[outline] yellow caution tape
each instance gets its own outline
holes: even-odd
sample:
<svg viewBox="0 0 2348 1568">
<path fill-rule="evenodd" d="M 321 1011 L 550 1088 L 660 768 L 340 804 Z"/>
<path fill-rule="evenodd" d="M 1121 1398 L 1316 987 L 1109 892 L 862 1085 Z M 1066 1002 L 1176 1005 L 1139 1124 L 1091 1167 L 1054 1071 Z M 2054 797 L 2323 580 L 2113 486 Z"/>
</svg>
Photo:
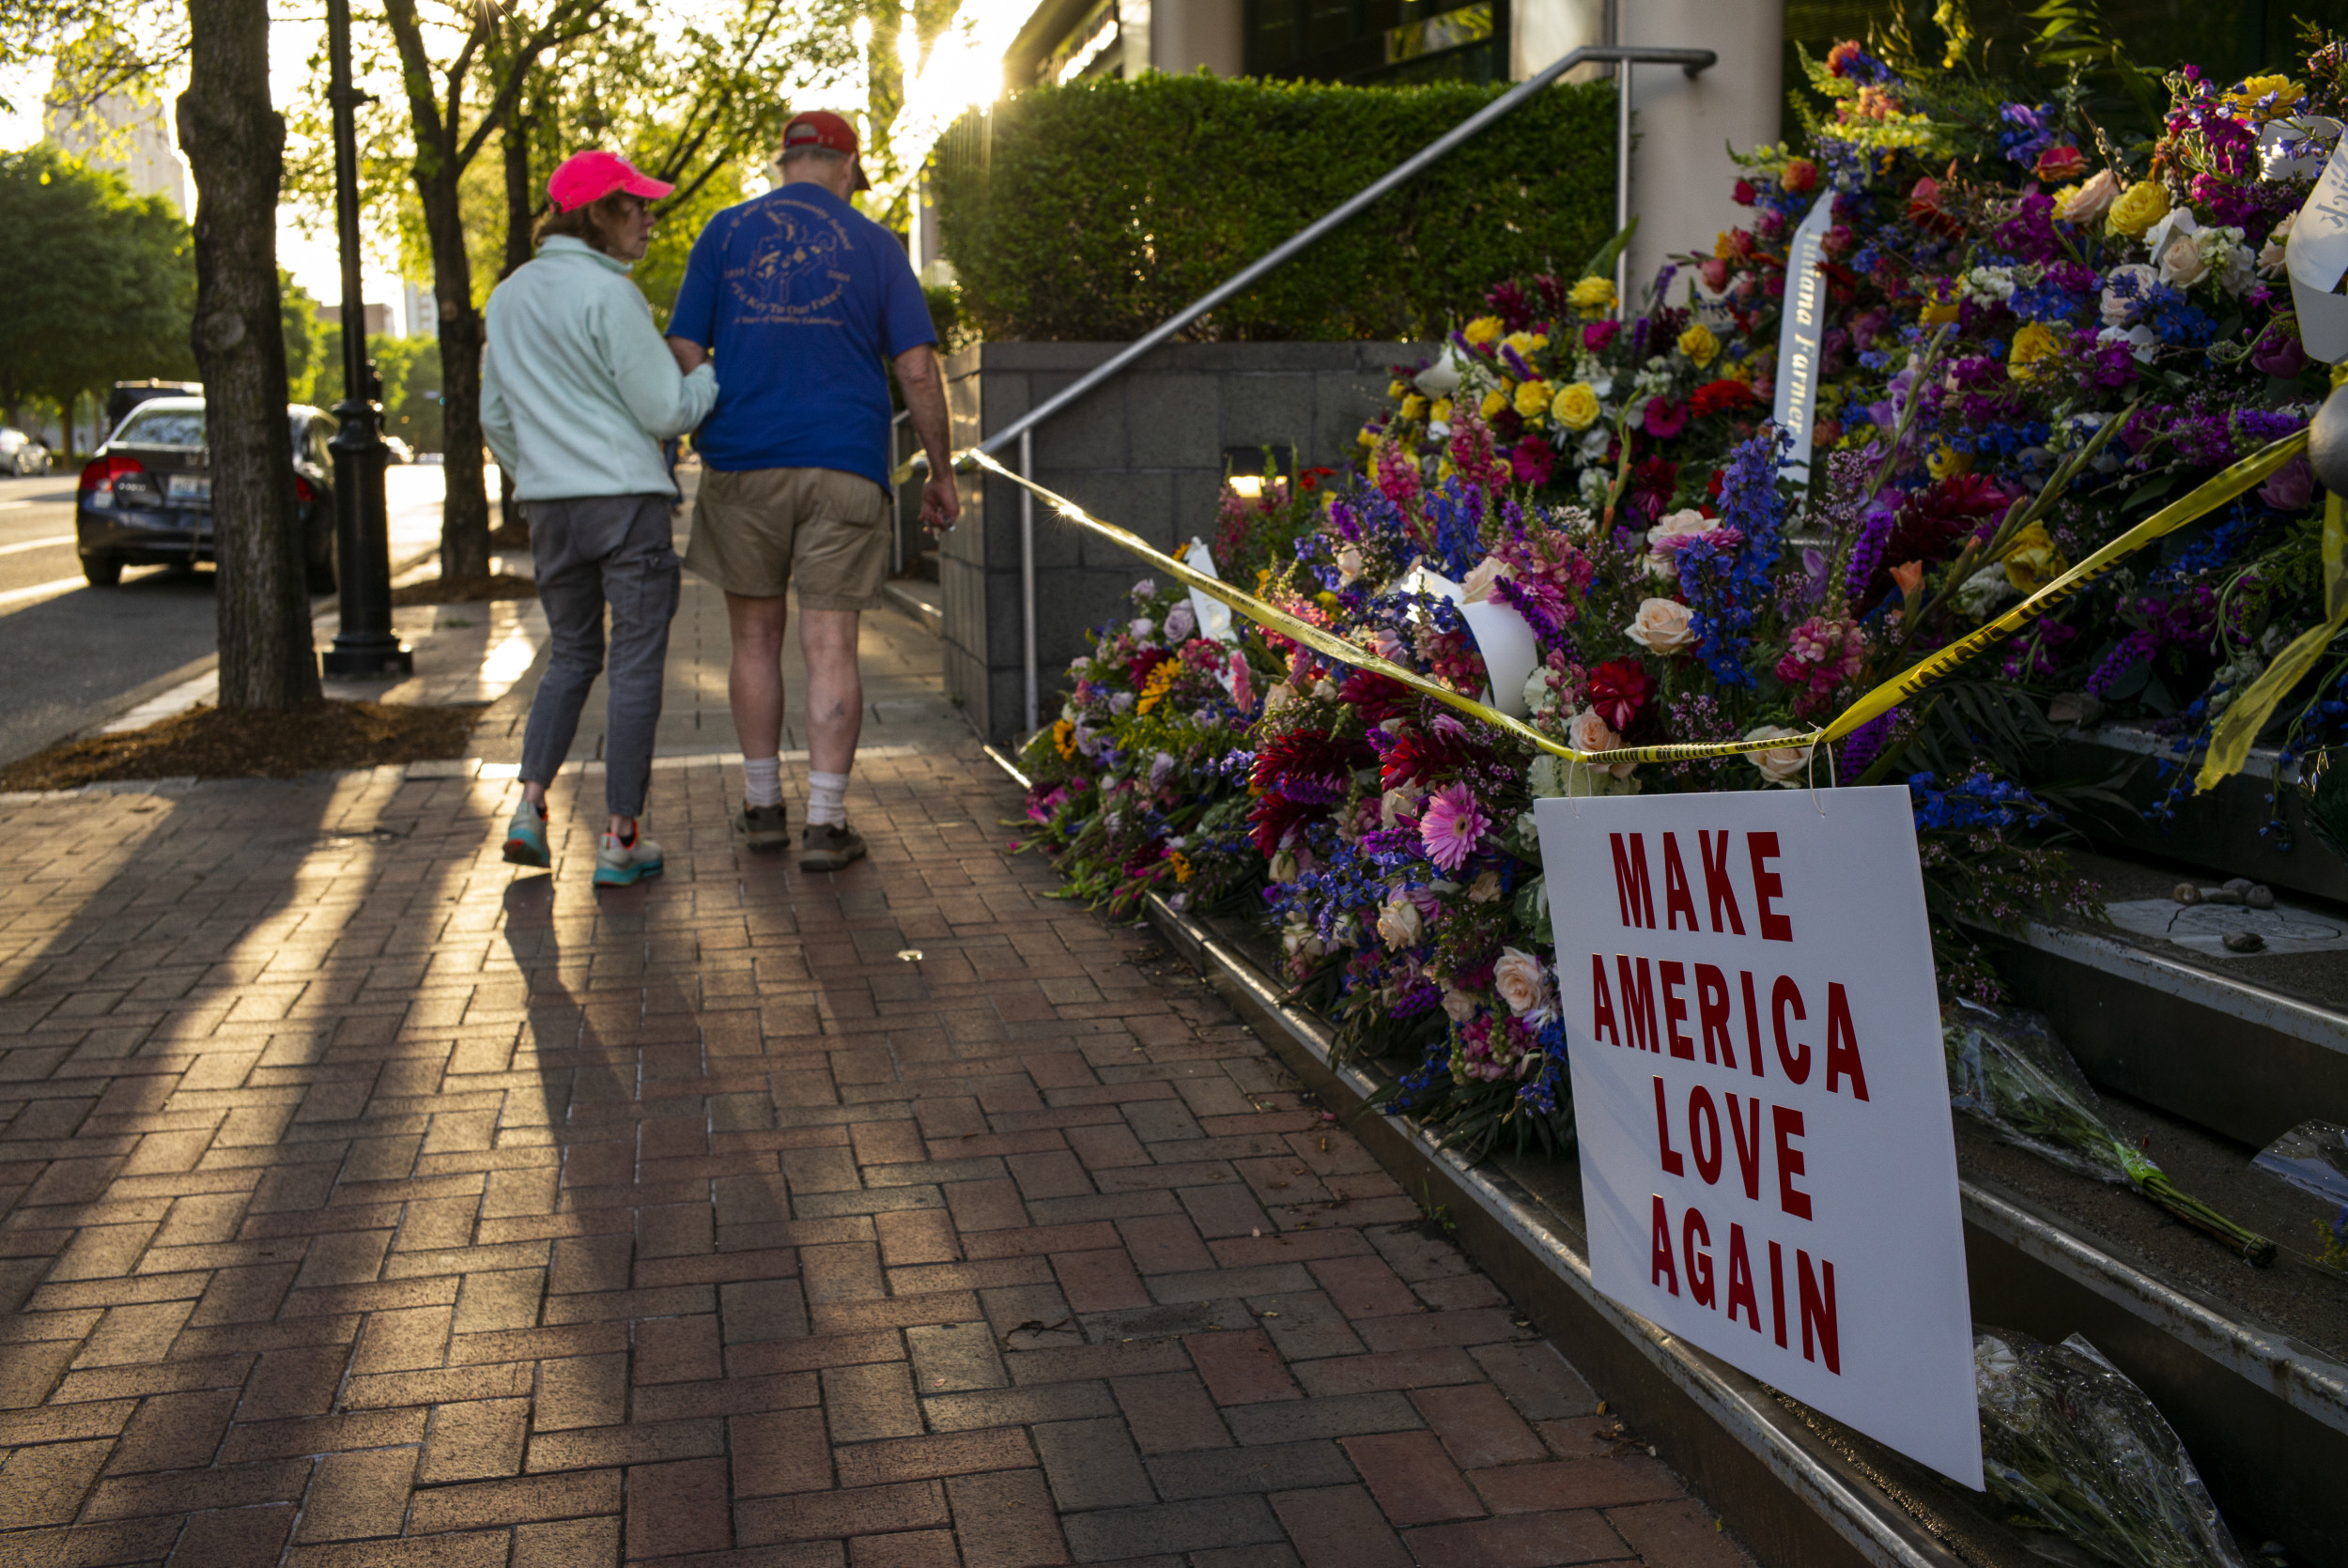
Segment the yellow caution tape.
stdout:
<svg viewBox="0 0 2348 1568">
<path fill-rule="evenodd" d="M 1119 546 L 1156 570 L 1220 601 L 1255 623 L 1339 662 L 1388 678 L 1556 757 L 1585 765 L 1686 761 L 1813 746 L 1838 741 L 1951 674 L 1973 655 L 2039 619 L 2133 552 L 2212 512 L 2257 484 L 2306 448 L 2305 431 L 2278 440 L 2233 465 L 2102 547 L 1997 619 L 1936 652 L 1863 695 L 1828 724 L 1805 733 L 1765 739 L 1665 745 L 1584 752 L 1550 739 L 1521 721 L 1382 657 L 1161 552 L 1130 531 L 1093 516 L 1072 500 L 1015 472 L 975 447 L 956 456 L 956 469 L 978 467 L 1018 484 L 1051 505 L 1062 517 Z M 2348 555 L 2341 539 L 2340 502 L 2332 500 L 2325 535 L 2328 623 L 2294 642 L 2267 672 L 2274 677 L 2303 642 L 2318 653 L 2348 616 Z M 2248 703 L 2257 685 L 2236 704 Z"/>
</svg>

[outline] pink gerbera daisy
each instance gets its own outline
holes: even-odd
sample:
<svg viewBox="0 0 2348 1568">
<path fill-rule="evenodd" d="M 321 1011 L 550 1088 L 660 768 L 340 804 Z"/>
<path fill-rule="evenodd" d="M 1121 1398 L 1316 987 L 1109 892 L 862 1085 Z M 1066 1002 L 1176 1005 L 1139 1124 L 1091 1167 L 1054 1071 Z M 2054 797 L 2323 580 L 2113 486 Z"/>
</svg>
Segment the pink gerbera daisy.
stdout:
<svg viewBox="0 0 2348 1568">
<path fill-rule="evenodd" d="M 1467 861 L 1491 824 L 1480 810 L 1464 784 L 1456 782 L 1428 798 L 1420 822 L 1420 837 L 1429 857 L 1445 872 L 1457 871 Z"/>
</svg>

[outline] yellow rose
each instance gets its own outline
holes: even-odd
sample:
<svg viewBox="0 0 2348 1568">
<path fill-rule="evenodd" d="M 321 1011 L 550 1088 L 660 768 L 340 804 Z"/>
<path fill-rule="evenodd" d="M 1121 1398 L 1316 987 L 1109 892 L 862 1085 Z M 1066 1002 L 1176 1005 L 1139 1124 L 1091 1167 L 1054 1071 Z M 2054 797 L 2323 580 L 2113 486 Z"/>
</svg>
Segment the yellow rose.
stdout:
<svg viewBox="0 0 2348 1568">
<path fill-rule="evenodd" d="M 1443 398 L 1434 403 L 1429 412 L 1429 419 L 1434 423 L 1448 423 L 1451 419 L 1454 406 L 1450 398 Z"/>
<path fill-rule="evenodd" d="M 1486 393 L 1479 406 L 1480 416 L 1488 423 L 1508 405 L 1508 398 L 1505 392 L 1495 390 Z"/>
<path fill-rule="evenodd" d="M 1586 316 L 1598 316 L 1611 311 L 1617 302 L 1617 295 L 1613 282 L 1605 277 L 1589 276 L 1577 281 L 1568 294 L 1569 304 L 1578 312 Z"/>
<path fill-rule="evenodd" d="M 1707 368 L 1720 352 L 1720 343 L 1713 333 L 1700 322 L 1692 324 L 1678 336 L 1677 345 L 1678 350 L 1699 368 Z"/>
<path fill-rule="evenodd" d="M 1518 386 L 1514 398 L 1514 407 L 1519 414 L 1529 420 L 1536 418 L 1547 410 L 1551 401 L 1551 388 L 1545 380 L 1536 379 Z"/>
<path fill-rule="evenodd" d="M 1425 417 L 1429 406 L 1426 397 L 1413 392 L 1401 401 L 1400 416 L 1407 421 L 1418 421 Z"/>
<path fill-rule="evenodd" d="M 2055 545 L 2043 522 L 2034 522 L 2022 530 L 2000 558 L 2010 585 L 2024 592 L 2034 592 L 2069 570 L 2069 564 Z"/>
<path fill-rule="evenodd" d="M 2013 339 L 2009 354 L 2009 373 L 2017 380 L 2033 380 L 2043 374 L 2047 363 L 2060 356 L 2062 349 L 2061 340 L 2053 331 L 2042 324 L 2030 323 L 2017 330 Z"/>
<path fill-rule="evenodd" d="M 1584 431 L 1597 422 L 1599 412 L 1599 400 L 1593 389 L 1586 383 L 1576 382 L 1560 389 L 1551 401 L 1551 415 L 1562 425 L 1575 431 Z"/>
<path fill-rule="evenodd" d="M 1386 394 L 1388 400 L 1395 400 L 1406 397 L 1411 392 L 1411 384 L 1403 379 L 1398 378 L 1390 382 Z"/>
<path fill-rule="evenodd" d="M 1487 316 L 1470 320 L 1462 330 L 1462 334 L 1471 345 L 1480 345 L 1501 339 L 1505 330 L 1503 322 L 1497 316 Z"/>
<path fill-rule="evenodd" d="M 1521 357 L 1528 356 L 1537 350 L 1547 347 L 1549 340 L 1545 335 L 1521 331 L 1507 335 L 1503 341 L 1505 346 L 1513 350 Z"/>
<path fill-rule="evenodd" d="M 2131 186 L 2115 201 L 2106 220 L 2110 234 L 2138 238 L 2170 211 L 2170 204 L 2165 191 L 2155 182 L 2145 180 Z"/>
<path fill-rule="evenodd" d="M 1929 300 L 1920 310 L 1920 320 L 1923 326 L 1936 327 L 1954 323 L 1959 319 L 1959 307 L 1955 300 Z"/>
</svg>

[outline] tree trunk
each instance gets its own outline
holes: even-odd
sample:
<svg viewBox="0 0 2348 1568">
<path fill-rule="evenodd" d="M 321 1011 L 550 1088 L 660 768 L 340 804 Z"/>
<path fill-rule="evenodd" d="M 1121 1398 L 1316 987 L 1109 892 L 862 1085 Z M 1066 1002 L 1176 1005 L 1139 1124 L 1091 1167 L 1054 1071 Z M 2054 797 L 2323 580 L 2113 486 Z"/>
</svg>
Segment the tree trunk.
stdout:
<svg viewBox="0 0 2348 1568">
<path fill-rule="evenodd" d="M 507 210 L 504 263 L 501 281 L 533 258 L 533 193 L 530 163 L 530 120 L 517 94 L 501 136 Z M 501 467 L 500 514 L 504 530 L 526 541 L 529 534 L 525 505 L 515 495 L 515 473 Z"/>
<path fill-rule="evenodd" d="M 485 318 L 472 302 L 470 260 L 466 251 L 457 187 L 461 171 L 443 158 L 430 178 L 416 180 L 434 260 L 436 292 L 440 315 L 440 347 L 443 377 L 443 458 L 446 480 L 440 563 L 443 578 L 486 577 L 490 566 L 489 525 L 480 415 L 481 366 L 486 338 Z"/>
<path fill-rule="evenodd" d="M 224 709 L 286 710 L 316 700 L 320 691 L 292 482 L 280 292 L 274 240 L 286 126 L 270 100 L 269 0 L 188 0 L 192 41 L 189 84 L 177 104 L 178 131 L 199 192 L 193 232 L 198 288 L 191 340 L 205 387 L 217 571 L 220 705 Z"/>
</svg>

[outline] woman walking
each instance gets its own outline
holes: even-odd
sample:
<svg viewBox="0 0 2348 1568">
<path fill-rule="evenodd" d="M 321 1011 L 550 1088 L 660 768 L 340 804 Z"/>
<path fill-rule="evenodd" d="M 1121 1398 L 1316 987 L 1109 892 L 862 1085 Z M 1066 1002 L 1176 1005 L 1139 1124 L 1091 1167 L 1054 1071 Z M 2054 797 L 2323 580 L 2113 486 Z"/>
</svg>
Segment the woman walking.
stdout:
<svg viewBox="0 0 2348 1568">
<path fill-rule="evenodd" d="M 606 829 L 599 841 L 594 884 L 623 886 L 663 870 L 661 848 L 641 833 L 671 622 L 678 604 L 679 562 L 672 546 L 671 513 L 678 499 L 661 443 L 696 427 L 714 405 L 718 387 L 707 364 L 682 376 L 628 270 L 645 254 L 654 223 L 651 204 L 672 192 L 611 152 L 585 151 L 569 158 L 549 178 L 550 210 L 535 231 L 539 253 L 499 285 L 489 299 L 481 419 L 490 448 L 527 504 L 536 583 L 553 650 L 527 720 L 520 774 L 524 796 L 509 824 L 503 858 L 517 865 L 549 867 L 546 793 L 574 738 L 584 701 L 605 661 L 605 607 L 610 611 Z"/>
</svg>

